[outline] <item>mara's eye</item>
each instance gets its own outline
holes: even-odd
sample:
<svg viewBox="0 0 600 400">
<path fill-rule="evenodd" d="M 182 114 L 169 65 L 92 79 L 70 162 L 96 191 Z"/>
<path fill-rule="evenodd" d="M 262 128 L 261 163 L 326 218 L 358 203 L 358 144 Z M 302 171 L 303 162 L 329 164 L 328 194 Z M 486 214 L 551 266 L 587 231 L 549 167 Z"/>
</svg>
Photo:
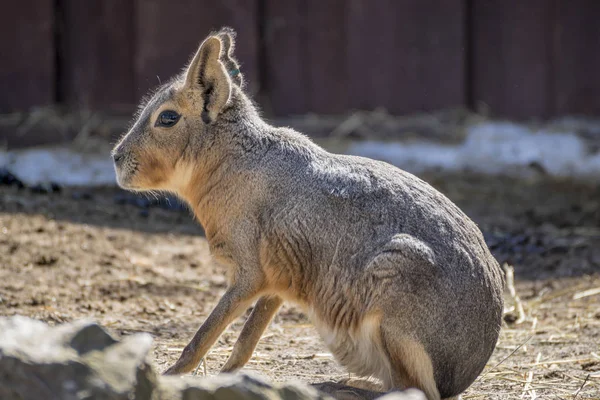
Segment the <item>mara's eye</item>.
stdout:
<svg viewBox="0 0 600 400">
<path fill-rule="evenodd" d="M 177 123 L 180 117 L 180 115 L 176 112 L 171 110 L 168 110 L 161 112 L 156 121 L 155 126 L 171 127 Z"/>
</svg>

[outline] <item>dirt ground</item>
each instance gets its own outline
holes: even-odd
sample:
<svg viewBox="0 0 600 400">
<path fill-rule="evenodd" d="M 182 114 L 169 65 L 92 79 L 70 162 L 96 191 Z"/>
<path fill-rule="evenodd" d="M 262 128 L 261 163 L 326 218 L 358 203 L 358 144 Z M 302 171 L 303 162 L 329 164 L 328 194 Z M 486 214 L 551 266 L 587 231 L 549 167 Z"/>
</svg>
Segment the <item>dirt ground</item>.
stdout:
<svg viewBox="0 0 600 400">
<path fill-rule="evenodd" d="M 0 185 L 0 315 L 22 314 L 54 323 L 86 318 L 97 320 L 119 335 L 148 331 L 155 339 L 154 362 L 160 372 L 173 362 L 225 290 L 224 270 L 212 261 L 202 231 L 187 210 L 167 209 L 153 199 L 137 198 L 113 188 L 92 188 L 63 189 L 54 193 L 35 193 L 29 188 Z M 537 179 L 523 180 L 431 173 L 423 176 L 463 208 L 480 226 L 497 259 L 515 266 L 515 293 L 507 293 L 505 323 L 497 349 L 484 372 L 465 394 L 464 399 L 511 399 L 515 398 L 600 399 L 600 188 L 595 185 Z M 276 380 L 298 379 L 309 382 L 341 379 L 348 375 L 336 363 L 305 316 L 292 305 L 286 305 L 271 324 L 246 368 Z M 206 357 L 206 373 L 216 374 L 225 361 L 243 324 L 243 318 L 227 330 Z"/>
</svg>

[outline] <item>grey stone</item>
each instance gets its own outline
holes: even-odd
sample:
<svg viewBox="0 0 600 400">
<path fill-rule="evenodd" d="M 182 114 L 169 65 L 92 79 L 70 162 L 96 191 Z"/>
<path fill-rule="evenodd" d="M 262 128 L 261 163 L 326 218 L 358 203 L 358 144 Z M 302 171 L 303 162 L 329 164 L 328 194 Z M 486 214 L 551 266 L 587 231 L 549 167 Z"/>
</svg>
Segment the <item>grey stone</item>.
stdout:
<svg viewBox="0 0 600 400">
<path fill-rule="evenodd" d="M 394 392 L 384 395 L 377 400 L 427 400 L 424 394 L 420 390 L 414 389 L 408 389 L 401 392 Z"/>
<path fill-rule="evenodd" d="M 146 334 L 131 335 L 119 343 L 98 325 L 85 321 L 62 325 L 58 327 L 50 327 L 41 322 L 18 316 L 10 318 L 0 318 L 0 399 L 54 399 L 77 400 L 89 398 L 98 399 L 151 399 L 157 377 L 146 358 L 152 342 L 150 336 Z"/>
<path fill-rule="evenodd" d="M 338 400 L 422 400 L 427 400 L 426 396 L 420 390 L 414 389 L 409 389 L 401 391 L 396 391 L 388 393 L 385 393 L 373 391 L 350 386 L 342 382 L 325 382 L 312 385 L 320 391 L 329 395 Z"/>
<path fill-rule="evenodd" d="M 102 328 L 96 324 L 90 324 L 85 326 L 84 326 L 78 331 L 75 334 L 70 341 L 70 346 L 77 351 L 81 355 L 93 350 L 101 350 L 117 342 L 114 338 L 113 338 Z"/>
<path fill-rule="evenodd" d="M 270 383 L 255 375 L 245 374 L 223 374 L 208 378 L 159 376 L 148 362 L 148 355 L 153 341 L 148 334 L 135 334 L 119 340 L 114 338 L 100 326 L 92 322 L 83 321 L 51 327 L 42 322 L 23 317 L 0 317 L 0 399 L 5 400 L 78 400 L 89 399 L 112 400 L 324 400 L 333 398 L 314 387 L 299 382 L 285 383 Z M 334 384 L 322 387 L 330 389 L 329 393 L 339 399 L 351 399 L 369 400 L 381 394 L 361 390 L 351 391 L 353 397 L 347 397 L 342 384 Z M 403 392 L 388 395 L 390 400 L 419 400 L 423 398 L 413 394 Z"/>
<path fill-rule="evenodd" d="M 294 400 L 324 400 L 332 398 L 312 387 L 298 382 L 284 383 L 269 383 L 257 375 L 245 373 L 246 374 L 221 374 L 210 378 L 180 377 L 161 377 L 161 399 L 168 400 L 227 400 L 231 399 L 248 400 L 273 400 L 277 399 Z"/>
</svg>

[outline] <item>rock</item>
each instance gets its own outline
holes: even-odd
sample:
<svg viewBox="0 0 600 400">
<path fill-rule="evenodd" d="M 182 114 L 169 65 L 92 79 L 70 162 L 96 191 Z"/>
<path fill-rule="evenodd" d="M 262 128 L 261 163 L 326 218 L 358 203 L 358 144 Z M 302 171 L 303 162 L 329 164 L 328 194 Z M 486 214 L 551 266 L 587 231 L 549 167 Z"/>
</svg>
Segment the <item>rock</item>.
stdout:
<svg viewBox="0 0 600 400">
<path fill-rule="evenodd" d="M 329 395 L 338 400 L 423 400 L 427 400 L 427 399 L 422 391 L 415 389 L 409 389 L 401 391 L 396 391 L 388 393 L 384 393 L 368 390 L 346 385 L 344 380 L 341 382 L 325 382 L 313 385 L 316 388 L 320 391 Z"/>
<path fill-rule="evenodd" d="M 113 338 L 97 324 L 84 321 L 52 328 L 41 322 L 18 316 L 9 318 L 0 318 L 0 399 L 60 399 L 71 400 L 88 398 L 101 399 L 159 399 L 154 394 L 157 377 L 146 358 L 152 342 L 151 337 L 146 334 L 133 335 L 119 342 Z"/>
<path fill-rule="evenodd" d="M 393 392 L 379 398 L 378 400 L 427 400 L 427 399 L 422 391 L 415 389 L 410 389 L 400 392 Z"/>
<path fill-rule="evenodd" d="M 277 399 L 294 400 L 326 400 L 331 398 L 325 394 L 319 392 L 314 388 L 301 383 L 272 384 L 253 374 L 220 374 L 220 375 L 208 378 L 183 377 L 161 377 L 160 400 L 273 400 Z"/>
<path fill-rule="evenodd" d="M 94 350 L 102 350 L 111 345 L 112 345 L 118 342 L 97 324 L 90 324 L 89 325 L 85 325 L 72 336 L 69 342 L 70 347 L 76 350 L 80 356 Z"/>
<path fill-rule="evenodd" d="M 96 323 L 83 321 L 51 327 L 42 322 L 19 316 L 11 317 L 0 317 L 0 400 L 56 399 L 73 400 L 87 399 L 114 400 L 317 400 L 331 399 L 329 395 L 303 383 L 270 383 L 257 376 L 245 374 L 223 374 L 208 378 L 159 376 L 154 370 L 147 359 L 153 341 L 149 334 L 136 334 L 117 340 Z M 356 389 L 349 398 L 338 383 L 321 387 L 338 399 L 372 399 L 382 394 Z M 421 392 L 413 390 L 386 394 L 382 399 L 391 400 L 420 400 L 425 398 Z"/>
<path fill-rule="evenodd" d="M 58 183 L 52 182 L 46 182 L 42 183 L 39 183 L 34 185 L 30 187 L 30 189 L 32 193 L 43 194 L 56 193 L 61 192 L 62 188 Z"/>
<path fill-rule="evenodd" d="M 0 185 L 12 186 L 13 185 L 19 187 L 17 188 L 22 188 L 26 185 L 21 180 L 4 167 L 0 167 Z"/>
</svg>

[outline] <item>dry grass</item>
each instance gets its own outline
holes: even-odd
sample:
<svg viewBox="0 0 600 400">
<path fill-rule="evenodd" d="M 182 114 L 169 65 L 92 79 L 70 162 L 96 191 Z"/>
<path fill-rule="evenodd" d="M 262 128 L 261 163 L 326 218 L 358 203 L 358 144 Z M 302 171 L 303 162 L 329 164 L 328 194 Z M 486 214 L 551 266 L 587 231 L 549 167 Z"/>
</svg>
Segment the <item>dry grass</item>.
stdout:
<svg viewBox="0 0 600 400">
<path fill-rule="evenodd" d="M 464 399 L 510 398 L 533 399 L 540 398 L 575 399 L 600 399 L 600 344 L 598 340 L 598 330 L 600 326 L 600 310 L 597 296 L 600 292 L 600 279 L 596 278 L 574 283 L 555 291 L 543 291 L 525 301 L 521 300 L 515 287 L 512 267 L 504 265 L 507 276 L 507 307 L 505 311 L 505 325 L 502 330 L 496 352 L 484 371 L 464 396 Z M 591 338 L 587 331 L 591 330 L 595 332 Z"/>
</svg>

